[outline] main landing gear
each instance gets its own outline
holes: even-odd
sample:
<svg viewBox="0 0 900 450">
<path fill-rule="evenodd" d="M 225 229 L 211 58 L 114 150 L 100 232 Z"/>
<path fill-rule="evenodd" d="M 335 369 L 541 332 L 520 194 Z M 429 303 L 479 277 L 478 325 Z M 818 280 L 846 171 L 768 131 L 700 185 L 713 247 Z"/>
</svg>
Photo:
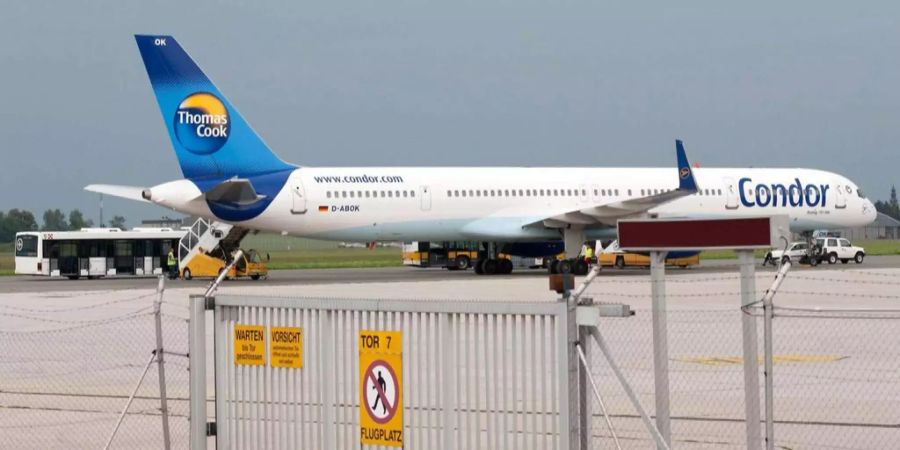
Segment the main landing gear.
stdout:
<svg viewBox="0 0 900 450">
<path fill-rule="evenodd" d="M 474 266 L 476 275 L 486 275 L 509 274 L 513 271 L 513 265 L 511 260 L 499 257 L 499 253 L 498 244 L 491 242 L 482 243 L 483 250 L 479 251 L 479 256 Z"/>
<path fill-rule="evenodd" d="M 574 259 L 555 260 L 549 265 L 548 270 L 550 274 L 564 274 L 585 275 L 589 272 L 589 267 L 586 261 L 580 258 L 576 258 Z"/>
<path fill-rule="evenodd" d="M 512 263 L 509 259 L 501 258 L 496 259 L 492 258 L 484 259 L 479 258 L 475 264 L 475 273 L 481 275 L 510 274 L 513 269 Z"/>
</svg>

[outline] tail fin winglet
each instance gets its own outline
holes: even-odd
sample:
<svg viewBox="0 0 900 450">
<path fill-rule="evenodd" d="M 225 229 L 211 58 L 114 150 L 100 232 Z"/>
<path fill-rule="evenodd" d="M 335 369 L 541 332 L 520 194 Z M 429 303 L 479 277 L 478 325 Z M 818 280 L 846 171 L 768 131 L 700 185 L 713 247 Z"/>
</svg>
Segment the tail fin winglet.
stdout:
<svg viewBox="0 0 900 450">
<path fill-rule="evenodd" d="M 697 186 L 692 169 L 688 161 L 682 140 L 676 140 L 676 144 L 677 164 L 679 176 L 679 190 L 694 192 L 697 191 Z"/>
</svg>

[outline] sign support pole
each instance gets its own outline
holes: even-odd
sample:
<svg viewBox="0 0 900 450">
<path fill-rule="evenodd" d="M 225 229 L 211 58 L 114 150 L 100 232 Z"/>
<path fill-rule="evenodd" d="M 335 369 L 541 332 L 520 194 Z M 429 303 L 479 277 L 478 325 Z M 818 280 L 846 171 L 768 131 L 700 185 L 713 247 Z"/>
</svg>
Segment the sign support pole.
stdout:
<svg viewBox="0 0 900 450">
<path fill-rule="evenodd" d="M 667 251 L 650 251 L 651 267 L 651 286 L 652 308 L 653 340 L 656 419 L 657 428 L 667 445 L 671 446 L 670 408 L 669 401 L 670 396 L 669 385 L 668 355 L 666 309 L 665 272 L 665 260 L 667 255 Z"/>
<path fill-rule="evenodd" d="M 760 449 L 762 444 L 761 437 L 758 356 L 758 340 L 755 317 L 749 314 L 744 314 L 743 309 L 756 302 L 755 264 L 753 250 L 737 250 L 740 268 L 741 280 L 741 306 L 743 341 L 743 351 L 745 395 L 745 414 L 747 449 Z"/>
</svg>

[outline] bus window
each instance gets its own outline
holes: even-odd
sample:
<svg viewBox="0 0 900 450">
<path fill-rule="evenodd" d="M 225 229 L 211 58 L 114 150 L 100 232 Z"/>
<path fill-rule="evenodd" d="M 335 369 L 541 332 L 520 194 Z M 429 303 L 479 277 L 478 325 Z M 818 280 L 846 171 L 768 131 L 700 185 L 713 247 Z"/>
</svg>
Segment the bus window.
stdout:
<svg viewBox="0 0 900 450">
<path fill-rule="evenodd" d="M 38 257 L 38 236 L 22 235 L 16 238 L 15 249 L 15 256 L 20 257 Z"/>
</svg>

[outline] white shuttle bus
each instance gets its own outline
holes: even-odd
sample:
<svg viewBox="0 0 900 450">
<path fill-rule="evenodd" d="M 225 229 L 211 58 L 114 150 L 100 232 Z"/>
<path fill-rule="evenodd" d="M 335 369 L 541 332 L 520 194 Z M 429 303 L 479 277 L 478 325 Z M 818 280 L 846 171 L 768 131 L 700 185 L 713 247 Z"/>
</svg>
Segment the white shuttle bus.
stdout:
<svg viewBox="0 0 900 450">
<path fill-rule="evenodd" d="M 21 232 L 16 234 L 15 245 L 15 274 L 76 278 L 83 277 L 92 278 L 113 275 L 142 275 L 163 274 L 167 269 L 167 255 L 170 248 L 178 248 L 178 242 L 188 231 L 166 228 L 138 228 L 124 232 L 117 228 L 87 228 L 79 231 L 59 231 Z"/>
</svg>

